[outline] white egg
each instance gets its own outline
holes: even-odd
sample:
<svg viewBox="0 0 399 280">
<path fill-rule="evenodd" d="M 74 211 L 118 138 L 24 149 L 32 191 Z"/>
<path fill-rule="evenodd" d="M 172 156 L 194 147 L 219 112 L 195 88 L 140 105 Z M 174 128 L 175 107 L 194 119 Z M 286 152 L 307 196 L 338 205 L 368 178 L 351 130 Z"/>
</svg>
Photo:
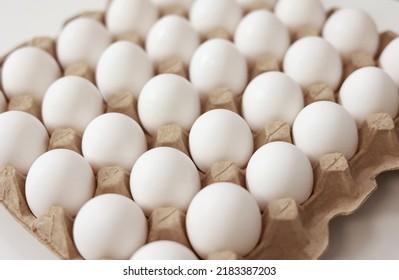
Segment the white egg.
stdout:
<svg viewBox="0 0 399 280">
<path fill-rule="evenodd" d="M 145 244 L 147 237 L 148 230 L 147 221 L 140 207 L 132 200 L 124 196 L 117 194 L 102 194 L 90 200 L 81 208 L 76 217 L 73 228 L 73 238 L 76 246 L 83 258 L 95 260 L 104 259 L 129 259 L 134 253 L 139 248 Z"/>
<path fill-rule="evenodd" d="M 333 102 L 325 101 L 319 101 L 306 106 L 298 115 L 294 122 L 292 131 L 294 143 L 305 153 L 314 165 L 321 155 L 329 153 L 342 153 L 348 161 L 356 152 L 358 144 L 358 136 L 356 124 L 354 120 L 348 112 L 341 106 Z"/>
<path fill-rule="evenodd" d="M 187 247 L 177 242 L 168 240 L 157 240 L 159 241 L 154 241 L 146 244 L 142 247 L 137 250 L 130 259 L 133 260 L 198 260 L 197 256 Z"/>
<path fill-rule="evenodd" d="M 399 58 L 399 38 L 396 38 L 387 45 L 384 49 L 380 56 L 379 61 L 379 66 L 385 71 L 389 74 L 396 84 L 396 85 L 399 89 L 399 62 L 398 64 Z"/>
<path fill-rule="evenodd" d="M 322 4 L 319 0 L 303 0 L 299 1 L 295 0 L 279 0 L 276 4 L 274 11 L 275 15 L 293 32 L 297 32 L 302 28 L 310 27 L 314 28 L 320 32 L 326 19 L 326 14 L 324 8 Z"/>
<path fill-rule="evenodd" d="M 153 66 L 146 52 L 138 46 L 132 43 L 125 41 L 120 41 L 113 44 L 106 49 L 100 58 L 96 72 L 96 79 L 97 85 L 103 95 L 104 98 L 107 102 L 113 94 L 124 91 L 130 91 L 137 97 L 144 84 L 153 76 Z"/>
<path fill-rule="evenodd" d="M 246 177 L 247 187 L 249 191 L 254 197 L 263 212 L 266 208 L 268 203 L 274 200 L 289 197 L 294 199 L 298 204 L 302 203 L 308 199 L 312 192 L 313 186 L 313 173 L 312 166 L 307 157 L 299 148 L 289 143 L 283 142 L 271 142 L 261 147 L 254 153 L 249 162 L 246 171 Z"/>
<path fill-rule="evenodd" d="M 27 202 L 30 209 L 35 216 L 39 217 L 45 214 L 49 210 L 51 206 L 61 206 L 70 216 L 74 217 L 82 206 L 86 202 L 93 197 L 95 188 L 95 178 L 91 168 L 87 161 L 79 154 L 73 151 L 65 149 L 55 149 L 42 154 L 32 165 L 27 175 L 25 189 Z"/>
<path fill-rule="evenodd" d="M 376 53 L 379 45 L 379 34 L 376 25 L 371 16 L 361 10 L 352 8 L 343 8 L 333 13 L 327 20 L 323 29 L 323 37 L 335 47 L 343 57 L 347 58 L 351 55 L 357 52 L 363 51 L 373 55 Z"/>
<path fill-rule="evenodd" d="M 187 65 L 188 65 L 194 52 L 200 43 L 199 35 L 196 31 L 184 17 L 173 15 L 163 17 L 153 24 L 148 34 L 145 46 L 150 59 L 157 63 L 159 63 L 170 58 L 179 58 Z"/>
<path fill-rule="evenodd" d="M 327 85 L 334 90 L 338 87 L 341 80 L 342 72 L 342 62 L 339 54 L 332 45 L 322 38 L 313 36 L 309 36 L 301 39 L 292 44 L 286 53 L 283 63 L 284 72 L 292 78 L 303 87 L 307 87 L 313 84 L 322 83 Z"/>
<path fill-rule="evenodd" d="M 203 97 L 211 91 L 220 87 L 226 87 L 233 91 L 234 94 L 238 95 L 242 93 L 247 83 L 247 66 L 246 59 L 232 42 L 222 39 L 213 39 L 205 42 L 197 48 L 192 58 L 189 69 L 190 81 Z"/>
<path fill-rule="evenodd" d="M 49 136 L 47 131 L 43 124 L 35 117 L 27 113 L 20 111 L 9 111 L 0 114 L 0 166 L 10 165 L 14 167 L 21 173 L 26 174 L 33 163 L 37 158 L 47 150 L 49 141 Z"/>
<path fill-rule="evenodd" d="M 242 99 L 242 115 L 254 132 L 264 128 L 267 123 L 273 121 L 283 121 L 291 125 L 294 121 L 297 115 L 304 105 L 304 100 L 301 88 L 297 83 L 284 73 L 271 71 L 261 74 L 252 80 L 245 89 Z"/>
<path fill-rule="evenodd" d="M 290 44 L 290 35 L 287 28 L 272 12 L 265 10 L 256 10 L 246 15 L 240 22 L 234 34 L 234 42 L 239 50 L 244 54 L 249 61 L 254 62 L 259 56 L 266 55 L 270 55 L 281 61 Z"/>
<path fill-rule="evenodd" d="M 56 48 L 58 59 L 61 64 L 64 68 L 73 63 L 80 62 L 85 62 L 94 70 L 100 57 L 103 52 L 112 42 L 112 37 L 110 33 L 103 24 L 93 19 L 82 17 L 80 17 L 69 22 L 65 25 L 57 40 Z"/>
<path fill-rule="evenodd" d="M 141 128 L 132 118 L 120 113 L 108 113 L 99 116 L 91 121 L 84 132 L 82 139 L 82 152 L 96 173 L 101 167 L 112 166 L 120 166 L 129 171 L 130 171 L 137 158 L 147 150 L 147 143 L 144 133 Z"/>
<path fill-rule="evenodd" d="M 388 113 L 394 119 L 398 113 L 399 105 L 399 100 L 398 89 L 390 76 L 384 71 L 376 67 L 364 67 L 355 71 L 349 76 L 346 79 L 342 85 L 339 92 L 339 102 L 352 116 L 359 127 L 366 119 L 370 115 L 374 113 Z"/>
<path fill-rule="evenodd" d="M 201 107 L 199 95 L 190 82 L 183 77 L 173 74 L 161 74 L 153 78 L 147 82 L 141 91 L 138 100 L 138 114 L 141 122 L 146 131 L 152 135 L 155 135 L 161 126 L 169 124 L 177 124 L 188 132 L 194 122 L 200 114 Z"/>
<path fill-rule="evenodd" d="M 0 113 L 2 113 L 6 111 L 7 109 L 7 101 L 2 91 L 0 89 Z"/>
<path fill-rule="evenodd" d="M 212 0 L 195 0 L 192 5 L 189 14 L 189 19 L 192 25 L 200 34 L 204 34 L 218 28 L 222 28 L 230 34 L 234 34 L 234 31 L 243 14 L 242 10 L 240 6 L 236 1 L 226 0 L 220 0 L 216 1 Z"/>
<path fill-rule="evenodd" d="M 110 4 L 107 10 L 105 18 L 106 25 L 110 31 L 114 34 L 121 34 L 130 32 L 134 32 L 141 36 L 144 40 L 146 37 L 149 30 L 153 24 L 157 19 L 159 14 L 158 10 L 152 1 L 144 0 L 113 0 Z"/>
<path fill-rule="evenodd" d="M 61 76 L 61 72 L 56 60 L 48 53 L 38 48 L 32 47 L 24 47 L 13 51 L 6 59 L 2 67 L 1 75 L 4 94 L 10 99 L 15 96 L 28 94 L 32 96 L 37 103 L 40 104 L 46 91 L 51 84 Z"/>
<path fill-rule="evenodd" d="M 221 161 L 232 161 L 242 168 L 245 167 L 253 151 L 253 140 L 251 131 L 249 126 L 241 116 L 231 111 L 224 109 L 215 109 L 205 113 L 198 118 L 193 125 L 189 135 L 189 146 L 191 155 L 195 163 L 200 170 L 205 172 L 210 168 L 212 164 Z"/>
<path fill-rule="evenodd" d="M 253 196 L 241 186 L 231 183 L 221 182 L 208 185 L 197 194 L 192 201 L 188 209 L 186 217 L 186 225 L 187 233 L 190 243 L 196 252 L 201 258 L 206 259 L 209 254 L 225 250 L 230 250 L 243 257 L 252 250 L 256 245 L 260 237 L 262 225 L 261 215 L 260 210 Z"/>
<path fill-rule="evenodd" d="M 200 190 L 201 184 L 199 174 L 192 160 L 184 153 L 176 149 L 168 147 L 158 147 L 150 150 L 139 157 L 131 170 L 130 185 L 132 196 L 135 201 L 143 210 L 146 215 L 150 216 L 153 210 L 162 207 L 173 206 L 185 212 L 194 195 Z"/>
<path fill-rule="evenodd" d="M 257 5 L 265 3 L 264 4 L 270 5 L 270 7 L 274 7 L 277 1 L 278 0 L 236 0 L 242 7 L 246 8 L 250 8 Z"/>
<path fill-rule="evenodd" d="M 183 8 L 187 11 L 189 10 L 194 0 L 150 0 L 159 8 L 163 8 L 167 7 L 178 6 Z"/>
<path fill-rule="evenodd" d="M 99 115 L 103 113 L 103 100 L 101 94 L 97 88 L 88 80 L 77 76 L 66 76 L 59 79 L 52 84 L 47 91 L 43 100 L 42 107 L 42 116 L 44 124 L 51 133 L 58 128 L 73 128 L 82 134 L 89 122 Z"/>
</svg>

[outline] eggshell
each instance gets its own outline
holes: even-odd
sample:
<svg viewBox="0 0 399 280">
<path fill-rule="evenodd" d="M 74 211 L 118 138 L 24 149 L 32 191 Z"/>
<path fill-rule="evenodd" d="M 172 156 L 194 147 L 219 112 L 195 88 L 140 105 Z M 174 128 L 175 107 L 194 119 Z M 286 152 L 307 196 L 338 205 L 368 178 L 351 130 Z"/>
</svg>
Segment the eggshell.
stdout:
<svg viewBox="0 0 399 280">
<path fill-rule="evenodd" d="M 323 83 L 329 86 L 334 90 L 339 86 L 342 74 L 342 62 L 339 54 L 332 45 L 322 38 L 314 36 L 309 36 L 301 39 L 292 44 L 286 53 L 283 63 L 284 72 L 292 78 L 303 87 L 306 87 L 318 83 Z"/>
<path fill-rule="evenodd" d="M 229 41 L 222 39 L 213 39 L 205 42 L 198 47 L 193 56 L 190 64 L 189 71 L 190 79 L 192 83 L 202 96 L 219 87 L 226 87 L 233 91 L 236 95 L 241 94 L 245 87 L 247 82 L 247 65 L 246 60 L 242 53 L 237 48 L 234 44 Z"/>
<path fill-rule="evenodd" d="M 15 96 L 27 94 L 31 95 L 38 104 L 41 103 L 44 95 L 50 85 L 61 76 L 61 71 L 55 59 L 48 53 L 38 48 L 32 47 L 23 47 L 12 52 L 6 59 L 2 67 L 1 76 L 4 93 L 9 99 Z"/>
<path fill-rule="evenodd" d="M 250 128 L 243 118 L 234 112 L 224 109 L 215 109 L 205 113 L 198 118 L 193 125 L 189 135 L 189 147 L 192 158 L 199 169 L 204 172 L 208 170 L 213 163 L 220 161 L 230 161 L 234 162 L 242 168 L 245 167 L 253 151 L 253 140 Z"/>
<path fill-rule="evenodd" d="M 108 113 L 99 116 L 89 123 L 82 137 L 82 151 L 84 156 L 89 162 L 93 169 L 97 172 L 102 167 L 118 165 L 127 170 L 130 171 L 133 165 L 139 156 L 147 150 L 147 144 L 145 136 L 141 128 L 132 118 L 120 113 Z"/>
<path fill-rule="evenodd" d="M 0 113 L 2 113 L 6 111 L 7 109 L 7 101 L 2 91 L 0 89 Z"/>
<path fill-rule="evenodd" d="M 37 217 L 44 215 L 52 206 L 60 206 L 65 209 L 68 214 L 74 217 L 85 202 L 93 197 L 95 188 L 95 177 L 87 161 L 79 154 L 73 151 L 65 149 L 55 149 L 41 155 L 32 165 L 27 175 L 25 189 L 27 202 L 32 213 Z"/>
<path fill-rule="evenodd" d="M 144 0 L 113 0 L 108 7 L 105 19 L 106 25 L 110 31 L 114 34 L 121 34 L 129 32 L 134 32 L 141 36 L 142 38 L 146 38 L 147 33 L 153 24 L 157 19 L 159 14 L 158 10 L 152 1 Z"/>
<path fill-rule="evenodd" d="M 305 154 L 297 147 L 289 143 L 276 141 L 269 143 L 261 147 L 254 153 L 249 162 L 246 171 L 246 177 L 247 187 L 249 191 L 255 198 L 261 210 L 264 211 L 268 203 L 274 200 L 289 197 L 293 198 L 299 205 L 308 199 L 312 192 L 313 186 L 313 173 L 311 164 Z"/>
<path fill-rule="evenodd" d="M 275 121 L 283 121 L 291 125 L 294 121 L 297 115 L 304 105 L 304 98 L 300 87 L 297 83 L 284 73 L 271 71 L 259 75 L 249 83 L 244 92 L 242 99 L 242 115 L 253 131 L 257 131 L 265 127 L 268 122 Z"/>
<path fill-rule="evenodd" d="M 93 19 L 84 17 L 79 17 L 79 18 L 72 20 L 65 25 L 58 38 L 56 46 L 56 50 L 59 61 L 64 68 L 73 63 L 80 62 L 85 62 L 94 70 L 100 57 L 103 52 L 112 42 L 112 37 L 110 33 L 103 24 Z"/>
<path fill-rule="evenodd" d="M 384 71 L 376 67 L 364 67 L 357 70 L 347 77 L 340 89 L 339 94 L 339 102 L 352 116 L 359 127 L 366 119 L 370 115 L 374 113 L 389 113 L 392 118 L 395 118 L 398 113 L 399 103 L 398 89 L 390 76 Z"/>
<path fill-rule="evenodd" d="M 180 76 L 172 74 L 161 74 L 153 78 L 146 83 L 140 93 L 138 100 L 138 114 L 141 122 L 144 127 L 151 135 L 155 135 L 158 129 L 162 126 L 168 124 L 177 124 L 188 132 L 195 120 L 199 117 L 201 108 L 199 95 L 190 82 L 184 78 Z"/>
<path fill-rule="evenodd" d="M 394 81 L 397 87 L 399 88 L 399 63 L 397 63 L 399 60 L 399 37 L 389 43 L 384 49 L 380 56 L 379 61 L 379 66 L 385 71 L 389 74 Z"/>
<path fill-rule="evenodd" d="M 137 159 L 131 171 L 130 183 L 130 187 L 133 199 L 143 210 L 146 216 L 150 216 L 153 210 L 160 207 L 173 206 L 185 212 L 194 195 L 200 190 L 201 186 L 200 177 L 195 165 L 188 156 L 176 149 L 168 147 L 157 147 L 146 152 Z"/>
<path fill-rule="evenodd" d="M 76 76 L 66 76 L 59 79 L 52 84 L 47 91 L 43 100 L 42 109 L 42 116 L 44 124 L 51 133 L 57 128 L 72 128 L 82 133 L 91 120 L 103 113 L 103 100 L 100 92 L 91 82 L 86 79 Z"/>
<path fill-rule="evenodd" d="M 147 225 L 147 221 L 140 207 L 132 200 L 124 196 L 117 194 L 102 194 L 90 200 L 81 208 L 76 217 L 73 228 L 73 238 L 76 246 L 81 255 L 86 259 L 129 259 L 137 249 L 145 244 L 148 230 Z"/>
<path fill-rule="evenodd" d="M 180 243 L 168 240 L 158 240 L 160 241 L 155 241 L 148 243 L 142 247 L 137 250 L 130 259 L 133 260 L 198 260 L 197 256 L 188 248 Z"/>
<path fill-rule="evenodd" d="M 374 56 L 377 51 L 379 43 L 379 34 L 376 25 L 371 16 L 362 10 L 351 8 L 342 8 L 333 13 L 326 22 L 323 28 L 323 37 L 335 47 L 343 57 L 347 58 L 352 54 L 362 51 L 366 52 Z"/>
<path fill-rule="evenodd" d="M 281 61 L 290 44 L 290 35 L 287 28 L 272 12 L 265 10 L 257 10 L 248 14 L 242 19 L 238 25 L 234 35 L 234 42 L 239 50 L 252 62 L 255 62 L 258 57 L 264 55 L 270 55 Z"/>
<path fill-rule="evenodd" d="M 292 32 L 297 32 L 302 28 L 309 27 L 313 27 L 320 32 L 326 19 L 326 14 L 324 8 L 322 4 L 319 0 L 303 0 L 299 1 L 295 0 L 279 0 L 276 4 L 274 11 L 275 15 L 282 21 L 284 25 L 288 27 Z"/>
<path fill-rule="evenodd" d="M 186 227 L 189 240 L 195 251 L 201 258 L 205 259 L 209 254 L 225 250 L 231 250 L 239 255 L 244 256 L 254 248 L 260 237 L 262 225 L 260 210 L 255 200 L 251 194 L 241 186 L 231 183 L 221 182 L 209 185 L 200 191 L 193 199 L 188 209 L 186 217 Z"/>
<path fill-rule="evenodd" d="M 26 174 L 33 163 L 37 158 L 47 150 L 49 140 L 49 136 L 47 130 L 39 120 L 30 114 L 20 111 L 9 111 L 0 114 L 0 166 L 11 165 L 24 174 Z"/>
<path fill-rule="evenodd" d="M 146 42 L 146 51 L 153 62 L 158 63 L 170 58 L 179 58 L 187 65 L 188 65 L 194 52 L 200 43 L 199 36 L 195 29 L 190 24 L 187 19 L 179 16 L 171 15 L 163 17 L 156 22 L 154 24 L 149 31 Z"/>
<path fill-rule="evenodd" d="M 130 91 L 137 97 L 144 84 L 153 76 L 153 66 L 146 52 L 138 46 L 132 43 L 125 41 L 120 41 L 113 44 L 106 49 L 100 58 L 96 72 L 96 79 L 97 85 L 106 101 L 114 94 L 124 91 Z"/>
<path fill-rule="evenodd" d="M 296 146 L 302 150 L 314 165 L 321 155 L 329 153 L 342 153 L 349 160 L 356 152 L 358 144 L 358 137 L 356 123 L 349 113 L 340 105 L 333 102 L 325 101 L 319 101 L 306 106 L 298 115 L 294 122 L 292 132 L 293 140 Z"/>
<path fill-rule="evenodd" d="M 240 6 L 236 1 L 226 0 L 220 0 L 216 1 L 212 0 L 195 0 L 192 5 L 189 14 L 189 18 L 192 25 L 199 33 L 204 34 L 213 30 L 217 28 L 222 28 L 230 34 L 234 34 L 234 31 L 243 14 L 242 10 Z"/>
</svg>

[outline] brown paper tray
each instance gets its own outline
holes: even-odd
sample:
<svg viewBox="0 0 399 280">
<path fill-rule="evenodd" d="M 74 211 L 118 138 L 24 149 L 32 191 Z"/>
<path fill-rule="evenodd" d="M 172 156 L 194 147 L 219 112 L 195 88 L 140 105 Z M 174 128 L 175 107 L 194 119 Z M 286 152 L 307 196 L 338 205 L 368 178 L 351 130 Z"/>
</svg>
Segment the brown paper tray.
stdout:
<svg viewBox="0 0 399 280">
<path fill-rule="evenodd" d="M 383 172 L 399 169 L 399 154 L 398 129 L 399 117 L 394 120 L 386 113 L 370 115 L 359 131 L 359 145 L 357 153 L 348 161 L 339 153 L 327 154 L 321 157 L 314 169 L 314 189 L 310 198 L 300 206 L 291 198 L 278 199 L 270 203 L 263 214 L 263 226 L 261 239 L 255 249 L 245 256 L 239 256 L 229 251 L 217 252 L 210 255 L 208 259 L 318 259 L 327 250 L 329 231 L 328 227 L 330 220 L 339 215 L 349 215 L 358 209 L 377 187 L 375 178 Z M 61 207 L 54 206 L 42 217 L 36 218 L 30 211 L 25 198 L 25 177 L 12 166 L 0 167 L 0 201 L 17 221 L 43 244 L 62 259 L 82 259 L 74 244 L 72 234 L 73 218 L 69 217 Z M 148 220 L 149 226 L 148 242 L 163 239 L 174 240 L 190 247 L 185 228 L 185 214 L 176 208 L 168 207 L 156 209 Z M 97 175 L 97 187 L 95 195 L 112 192 L 131 197 L 128 184 L 129 173 L 121 167 L 113 166 L 101 169 Z M 188 142 L 188 134 L 176 125 L 168 125 L 159 129 L 155 137 L 146 136 L 150 147 L 161 146 L 174 147 L 189 155 Z M 245 170 L 240 169 L 233 162 L 216 162 L 206 174 L 201 174 L 203 187 L 213 182 L 225 181 L 237 183 L 245 187 Z M 291 142 L 291 134 L 289 125 L 281 122 L 272 122 L 253 137 L 256 148 L 273 141 L 282 141 Z M 235 97 L 228 89 L 220 88 L 210 93 L 202 105 L 203 111 L 218 108 L 225 108 L 239 113 L 240 99 Z M 71 129 L 58 129 L 51 136 L 49 149 L 66 148 L 81 153 L 81 135 Z M 120 112 L 128 115 L 138 121 L 135 98 L 128 92 L 116 93 L 107 105 L 106 112 Z M 306 104 L 321 100 L 336 101 L 335 93 L 324 85 L 313 85 L 304 91 Z M 30 96 L 23 96 L 9 100 L 9 110 L 23 110 L 40 118 L 40 109 L 35 105 Z M 279 69 L 275 59 L 262 56 L 249 72 L 249 76 L 253 77 L 262 72 Z M 346 75 L 363 66 L 374 64 L 374 59 L 364 54 L 356 54 L 346 63 L 345 70 Z M 174 73 L 186 76 L 188 71 L 179 60 L 172 59 L 160 64 L 158 73 Z M 78 75 L 93 81 L 93 74 L 85 64 L 78 64 L 64 70 L 65 75 Z M 54 40 L 50 38 L 37 38 L 21 46 L 30 45 L 38 46 L 54 55 Z M 391 32 L 383 32 L 381 36 L 380 52 L 397 35 Z M 84 14 L 103 20 L 103 14 L 96 12 Z M 136 43 L 137 37 L 131 34 L 125 38 L 132 38 Z M 5 59 L 0 58 L 0 68 Z"/>
</svg>

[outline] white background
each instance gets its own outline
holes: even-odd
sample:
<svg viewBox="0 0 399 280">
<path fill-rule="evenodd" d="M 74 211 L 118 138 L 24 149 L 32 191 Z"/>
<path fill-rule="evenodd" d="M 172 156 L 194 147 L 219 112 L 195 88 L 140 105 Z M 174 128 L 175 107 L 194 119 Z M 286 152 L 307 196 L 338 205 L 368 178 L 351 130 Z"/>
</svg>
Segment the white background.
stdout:
<svg viewBox="0 0 399 280">
<path fill-rule="evenodd" d="M 323 258 L 330 259 L 399 259 L 399 172 L 393 172 L 389 174 L 385 174 L 378 179 L 379 188 L 376 192 L 362 207 L 358 212 L 347 217 L 340 217 L 333 220 L 331 224 L 330 237 L 330 248 Z M 93 10 L 104 10 L 107 0 L 0 0 L 0 56 L 19 44 L 37 36 L 57 36 L 64 20 L 82 11 Z M 4 207 L 0 204 L 0 259 L 55 259 L 57 258 L 27 232 L 5 211 Z M 324 0 L 326 7 L 335 6 L 353 6 L 362 8 L 371 14 L 376 20 L 380 30 L 392 29 L 399 33 L 399 3 L 391 0 Z"/>
</svg>

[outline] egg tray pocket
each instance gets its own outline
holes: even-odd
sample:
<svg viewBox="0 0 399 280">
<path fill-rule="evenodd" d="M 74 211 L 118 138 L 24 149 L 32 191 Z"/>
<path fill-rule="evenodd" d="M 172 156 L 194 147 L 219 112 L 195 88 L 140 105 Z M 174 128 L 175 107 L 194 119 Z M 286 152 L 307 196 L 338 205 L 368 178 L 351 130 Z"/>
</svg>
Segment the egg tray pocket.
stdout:
<svg viewBox="0 0 399 280">
<path fill-rule="evenodd" d="M 261 237 L 256 247 L 246 256 L 240 256 L 230 251 L 216 252 L 210 255 L 207 259 L 318 259 L 328 249 L 329 221 L 338 215 L 349 215 L 358 209 L 377 187 L 375 178 L 383 172 L 399 169 L 399 117 L 394 120 L 386 113 L 370 115 L 359 130 L 359 147 L 354 157 L 347 161 L 343 155 L 338 153 L 327 154 L 321 157 L 314 169 L 314 186 L 312 196 L 299 206 L 291 197 L 270 202 L 262 216 L 263 225 Z M 0 170 L 0 201 L 14 218 L 29 232 L 61 259 L 83 259 L 74 245 L 72 234 L 73 220 L 61 207 L 54 206 L 44 215 L 37 219 L 31 212 L 25 199 L 25 177 L 12 166 L 2 166 Z M 173 240 L 190 247 L 185 228 L 185 213 L 173 207 L 157 208 L 148 220 L 149 228 L 147 242 L 158 240 Z M 97 187 L 94 195 L 106 193 L 117 193 L 131 198 L 129 187 L 129 173 L 121 167 L 113 166 L 100 169 L 97 175 Z M 203 186 L 216 182 L 226 181 L 245 186 L 245 171 L 232 162 L 216 162 L 205 174 L 201 174 Z M 154 137 L 147 136 L 149 147 L 166 146 L 176 148 L 189 155 L 188 142 L 188 134 L 177 125 L 168 125 L 160 128 Z M 254 135 L 255 148 L 274 141 L 292 142 L 289 124 L 277 121 L 268 124 L 264 129 Z M 220 88 L 210 93 L 202 105 L 204 111 L 219 108 L 228 109 L 239 113 L 240 101 L 227 89 Z M 57 129 L 51 135 L 49 149 L 66 148 L 81 153 L 81 135 L 72 129 Z M 108 103 L 106 111 L 124 113 L 138 121 L 135 98 L 127 91 L 115 95 Z M 326 85 L 313 85 L 304 91 L 306 104 L 322 100 L 336 101 L 336 95 Z M 27 95 L 13 98 L 8 102 L 8 110 L 21 110 L 40 118 L 40 110 L 34 103 L 32 97 Z M 353 56 L 344 69 L 346 75 L 358 68 L 372 64 L 374 60 L 368 56 L 360 53 Z M 161 64 L 158 69 L 158 73 L 175 73 L 186 77 L 187 71 L 180 61 L 173 59 Z M 259 59 L 249 74 L 252 78 L 263 71 L 277 70 L 278 66 L 273 58 L 265 57 Z M 55 56 L 54 40 L 50 38 L 36 38 L 18 47 L 30 45 L 41 48 Z M 93 81 L 94 77 L 86 65 L 78 63 L 64 70 L 64 75 L 78 75 Z M 397 35 L 391 32 L 383 32 L 380 39 L 380 51 Z M 82 15 L 102 20 L 104 13 L 90 12 Z M 134 42 L 138 37 L 127 33 L 123 39 L 129 38 Z M 0 68 L 4 61 L 5 57 L 0 59 Z"/>
</svg>

